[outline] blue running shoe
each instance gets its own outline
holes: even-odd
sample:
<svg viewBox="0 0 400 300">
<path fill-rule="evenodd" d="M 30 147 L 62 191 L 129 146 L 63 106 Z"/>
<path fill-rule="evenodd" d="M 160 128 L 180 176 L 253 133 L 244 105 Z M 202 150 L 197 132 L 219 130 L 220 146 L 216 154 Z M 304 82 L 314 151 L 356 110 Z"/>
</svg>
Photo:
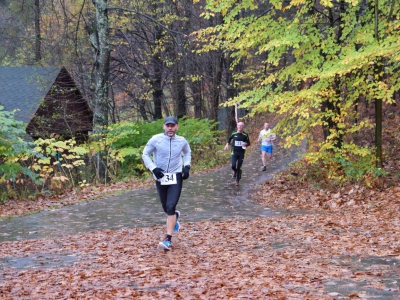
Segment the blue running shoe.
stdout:
<svg viewBox="0 0 400 300">
<path fill-rule="evenodd" d="M 171 242 L 169 241 L 163 240 L 165 241 L 159 242 L 158 247 L 158 248 L 163 249 L 167 251 L 169 251 L 171 248 Z"/>
<path fill-rule="evenodd" d="M 180 228 L 180 225 L 178 220 L 180 216 L 180 212 L 178 211 L 175 212 L 176 216 L 176 222 L 173 232 L 178 232 Z"/>
</svg>

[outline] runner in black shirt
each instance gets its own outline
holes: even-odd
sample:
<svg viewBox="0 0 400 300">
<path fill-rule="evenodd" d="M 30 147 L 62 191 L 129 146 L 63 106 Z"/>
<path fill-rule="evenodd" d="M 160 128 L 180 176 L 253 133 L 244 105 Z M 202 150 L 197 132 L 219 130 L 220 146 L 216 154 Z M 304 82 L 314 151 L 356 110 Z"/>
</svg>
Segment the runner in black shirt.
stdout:
<svg viewBox="0 0 400 300">
<path fill-rule="evenodd" d="M 244 122 L 237 122 L 237 131 L 235 131 L 230 135 L 224 148 L 224 151 L 228 149 L 230 144 L 232 143 L 232 153 L 231 159 L 232 169 L 234 172 L 233 176 L 236 180 L 236 185 L 238 185 L 241 178 L 241 174 L 242 172 L 241 168 L 244 158 L 245 152 L 246 147 L 250 145 L 250 141 L 249 137 L 247 133 L 243 131 L 244 126 Z"/>
</svg>

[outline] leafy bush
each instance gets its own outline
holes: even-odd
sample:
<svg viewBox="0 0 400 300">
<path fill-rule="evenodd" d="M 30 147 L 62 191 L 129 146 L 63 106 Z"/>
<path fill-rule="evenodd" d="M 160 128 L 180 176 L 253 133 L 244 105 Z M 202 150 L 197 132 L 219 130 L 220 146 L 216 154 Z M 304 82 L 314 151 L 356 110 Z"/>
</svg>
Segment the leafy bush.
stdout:
<svg viewBox="0 0 400 300">
<path fill-rule="evenodd" d="M 17 192 L 11 190 L 16 188 L 16 185 L 18 185 L 29 179 L 34 182 L 38 182 L 38 175 L 33 172 L 25 165 L 25 161 L 30 157 L 35 156 L 32 145 L 33 144 L 23 139 L 25 135 L 25 123 L 15 120 L 13 112 L 4 111 L 4 107 L 0 105 L 0 182 L 2 190 L 2 195 L 7 195 L 10 197 L 15 197 Z"/>
<path fill-rule="evenodd" d="M 182 118 L 179 122 L 179 129 L 177 133 L 178 134 L 185 137 L 190 145 L 192 152 L 192 164 L 195 170 L 199 167 L 205 167 L 203 168 L 211 167 L 226 161 L 226 155 L 223 153 L 221 145 L 218 145 L 218 137 L 224 131 L 212 130 L 217 126 L 217 122 L 207 119 L 196 119 Z"/>
<path fill-rule="evenodd" d="M 103 139 L 98 139 L 90 144 L 91 149 L 95 148 L 97 152 L 103 150 L 103 155 L 106 162 L 107 173 L 113 181 L 126 177 L 131 177 L 134 175 L 140 175 L 143 171 L 140 158 L 143 141 L 140 141 L 142 130 L 138 123 L 126 121 L 109 125 Z"/>
<path fill-rule="evenodd" d="M 85 148 L 77 145 L 75 140 L 58 140 L 54 138 L 46 139 L 42 139 L 40 138 L 33 143 L 36 144 L 35 151 L 41 155 L 32 166 L 32 170 L 38 171 L 44 185 L 48 180 L 52 188 L 59 191 L 68 186 L 76 186 L 77 182 L 76 183 L 77 177 L 76 170 L 81 166 L 85 166 L 84 157 L 88 152 Z"/>
<path fill-rule="evenodd" d="M 385 171 L 379 168 L 376 168 L 376 161 L 373 147 L 361 147 L 351 143 L 343 145 L 342 149 L 335 148 L 328 150 L 318 152 L 309 152 L 305 154 L 302 164 L 306 162 L 306 166 L 303 166 L 307 173 L 307 177 L 318 185 L 325 183 L 332 186 L 337 185 L 341 185 L 346 182 L 360 183 L 368 185 L 378 177 L 388 175 Z"/>
</svg>

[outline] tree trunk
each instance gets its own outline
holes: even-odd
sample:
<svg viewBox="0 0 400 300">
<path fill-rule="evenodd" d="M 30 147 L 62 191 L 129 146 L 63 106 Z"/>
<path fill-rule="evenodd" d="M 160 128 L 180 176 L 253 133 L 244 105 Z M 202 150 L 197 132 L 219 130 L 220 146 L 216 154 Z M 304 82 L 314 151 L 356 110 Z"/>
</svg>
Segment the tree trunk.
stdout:
<svg viewBox="0 0 400 300">
<path fill-rule="evenodd" d="M 383 120 L 382 105 L 382 99 L 375 99 L 375 135 L 376 157 L 376 166 L 377 168 L 381 168 L 383 167 L 382 150 L 382 130 L 383 126 L 382 124 Z M 376 74 L 382 74 L 383 70 L 382 61 L 381 59 L 377 64 L 375 71 Z M 377 81 L 381 81 L 383 76 L 379 75 Z"/>
<path fill-rule="evenodd" d="M 110 61 L 110 48 L 109 25 L 107 5 L 107 0 L 92 0 L 96 10 L 95 34 L 97 34 L 98 40 L 98 46 L 96 60 L 95 88 L 94 99 L 95 104 L 94 107 L 94 125 L 95 129 L 100 130 L 108 125 L 108 98 Z"/>
<path fill-rule="evenodd" d="M 39 0 L 35 0 L 34 4 L 35 18 L 35 60 L 36 62 L 40 62 L 42 57 L 41 54 L 41 37 L 40 18 L 40 5 Z"/>
<path fill-rule="evenodd" d="M 203 98 L 201 93 L 202 87 L 202 81 L 198 81 L 191 84 L 192 88 L 194 105 L 194 114 L 195 118 L 202 118 L 203 114 Z"/>
<path fill-rule="evenodd" d="M 95 54 L 94 71 L 95 69 L 94 80 L 94 84 L 95 88 L 94 93 L 94 132 L 98 134 L 95 138 L 100 139 L 102 131 L 108 126 L 109 104 L 108 98 L 109 86 L 110 58 L 110 47 L 109 26 L 107 4 L 107 0 L 93 0 L 96 12 L 95 28 L 91 35 L 91 41 Z M 96 155 L 97 161 L 96 172 L 96 176 L 99 181 L 104 179 L 103 183 L 106 184 L 107 180 L 107 163 L 104 159 L 105 155 L 103 155 L 104 150 L 102 150 Z"/>
<path fill-rule="evenodd" d="M 376 99 L 375 102 L 375 120 L 376 124 L 375 131 L 375 135 L 376 155 L 376 167 L 378 168 L 382 168 L 382 116 L 382 99 Z"/>
<path fill-rule="evenodd" d="M 230 68 L 231 60 L 229 56 L 225 61 L 226 61 L 226 76 L 227 96 L 227 100 L 231 100 L 238 95 L 239 92 L 236 86 L 233 78 L 233 74 L 241 72 L 243 69 L 243 63 L 242 59 L 234 68 L 232 72 Z M 237 107 L 235 104 L 235 107 L 229 107 L 227 110 L 227 118 L 228 118 L 227 122 L 228 128 L 227 127 L 228 132 L 232 132 L 237 127 L 238 117 L 236 116 L 237 112 Z"/>
<path fill-rule="evenodd" d="M 375 99 L 375 120 L 376 124 L 375 131 L 375 135 L 376 157 L 376 167 L 381 169 L 383 165 L 382 158 L 382 99 Z M 375 38 L 377 42 L 379 42 L 378 27 L 379 18 L 378 17 L 379 10 L 378 9 L 378 0 L 375 0 L 375 5 L 374 9 L 375 15 Z M 379 80 L 382 81 L 383 61 L 381 60 L 377 62 L 375 70 L 375 74 L 378 74 Z"/>
<path fill-rule="evenodd" d="M 216 121 L 217 123 L 218 119 L 218 110 L 219 106 L 220 96 L 222 77 L 222 71 L 224 58 L 222 53 L 219 53 L 216 57 L 214 67 L 215 67 L 214 72 L 214 76 L 212 92 L 212 96 L 210 108 L 211 108 L 210 115 L 210 119 Z"/>
<path fill-rule="evenodd" d="M 175 114 L 177 118 L 180 118 L 186 115 L 187 115 L 186 105 L 187 99 L 186 100 L 185 85 L 185 74 L 180 68 L 180 64 L 181 64 L 178 60 L 177 65 L 177 67 L 173 79 L 174 77 L 174 87 L 176 100 L 175 101 Z"/>
<path fill-rule="evenodd" d="M 321 103 L 321 112 L 332 112 L 328 113 L 329 117 L 325 117 L 324 120 L 327 125 L 322 126 L 323 130 L 324 140 L 326 141 L 328 137 L 331 133 L 331 130 L 338 132 L 339 129 L 337 123 L 334 119 L 334 117 L 340 115 L 340 108 L 337 104 L 337 101 L 340 101 L 341 97 L 340 92 L 340 78 L 337 77 L 333 85 L 333 89 L 335 89 L 336 93 L 334 101 L 328 99 Z M 341 149 L 343 142 L 343 136 L 338 133 L 337 137 L 333 141 L 333 145 L 337 148 Z"/>
<path fill-rule="evenodd" d="M 152 96 L 153 96 L 154 112 L 154 119 L 162 119 L 162 102 L 164 97 L 164 93 L 162 87 L 162 69 L 163 63 L 159 52 L 158 51 L 152 55 L 152 63 L 154 74 L 152 81 L 152 87 L 153 91 Z M 157 45 L 159 40 L 162 38 L 162 31 L 160 27 L 156 25 L 156 31 L 155 44 Z"/>
</svg>

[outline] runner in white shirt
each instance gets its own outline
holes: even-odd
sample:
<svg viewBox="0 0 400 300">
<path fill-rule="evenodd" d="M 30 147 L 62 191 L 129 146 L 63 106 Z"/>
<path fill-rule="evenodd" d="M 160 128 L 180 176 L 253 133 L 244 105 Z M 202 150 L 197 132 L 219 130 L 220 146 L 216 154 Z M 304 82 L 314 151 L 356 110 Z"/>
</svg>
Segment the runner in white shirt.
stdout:
<svg viewBox="0 0 400 300">
<path fill-rule="evenodd" d="M 273 143 L 276 139 L 276 135 L 273 133 L 269 127 L 269 123 L 264 123 L 264 128 L 260 132 L 258 141 L 261 141 L 261 157 L 263 165 L 262 171 L 266 171 L 266 165 L 267 157 L 269 161 L 272 157 L 273 149 Z"/>
<path fill-rule="evenodd" d="M 178 220 L 181 213 L 176 209 L 182 190 L 182 181 L 189 177 L 191 162 L 191 150 L 187 140 L 183 137 L 175 134 L 179 127 L 178 120 L 174 117 L 170 116 L 165 119 L 163 127 L 164 132 L 153 136 L 147 143 L 143 151 L 142 159 L 145 165 L 154 175 L 156 186 L 164 212 L 167 214 L 167 231 L 165 239 L 159 243 L 158 247 L 165 250 L 170 250 L 171 245 L 172 233 L 179 231 L 180 224 Z"/>
</svg>

